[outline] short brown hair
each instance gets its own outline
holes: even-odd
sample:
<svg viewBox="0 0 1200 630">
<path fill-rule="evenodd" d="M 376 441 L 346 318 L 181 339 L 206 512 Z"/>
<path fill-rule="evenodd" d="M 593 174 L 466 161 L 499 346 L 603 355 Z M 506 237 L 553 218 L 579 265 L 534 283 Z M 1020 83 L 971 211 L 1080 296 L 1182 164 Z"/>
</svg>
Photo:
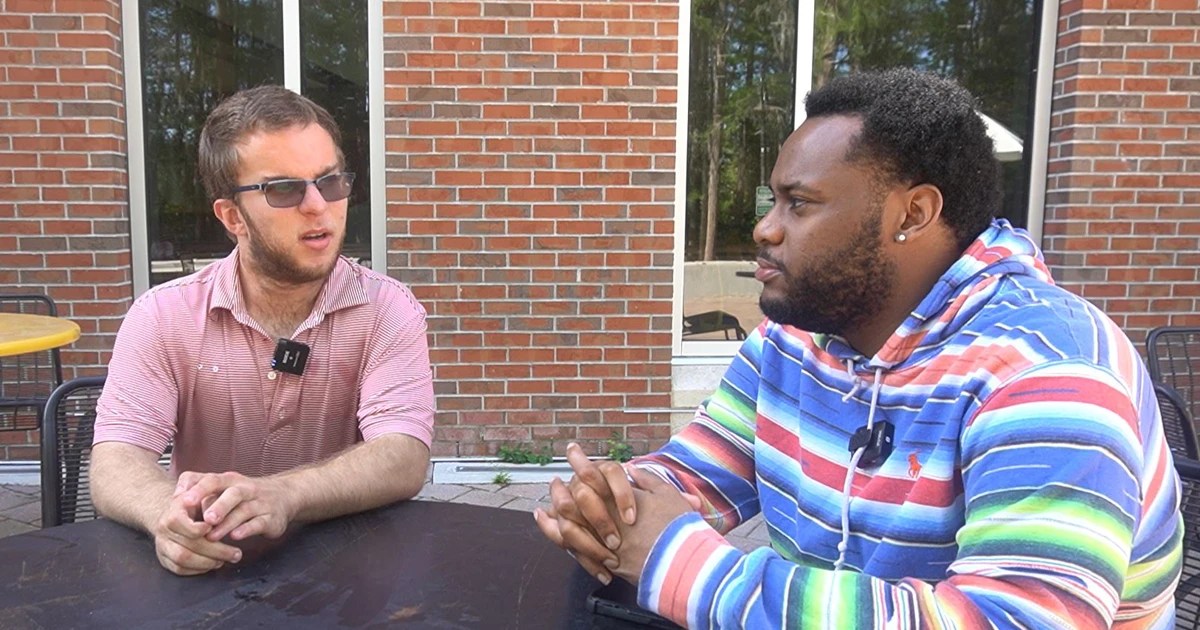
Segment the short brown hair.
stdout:
<svg viewBox="0 0 1200 630">
<path fill-rule="evenodd" d="M 264 131 L 269 132 L 316 123 L 326 130 L 334 142 L 339 163 L 345 163 L 340 146 L 341 136 L 336 122 L 326 110 L 310 100 L 282 86 L 266 85 L 239 91 L 221 102 L 208 116 L 200 136 L 198 170 L 210 202 L 230 197 L 235 186 L 240 163 L 237 147 L 248 135 Z"/>
</svg>

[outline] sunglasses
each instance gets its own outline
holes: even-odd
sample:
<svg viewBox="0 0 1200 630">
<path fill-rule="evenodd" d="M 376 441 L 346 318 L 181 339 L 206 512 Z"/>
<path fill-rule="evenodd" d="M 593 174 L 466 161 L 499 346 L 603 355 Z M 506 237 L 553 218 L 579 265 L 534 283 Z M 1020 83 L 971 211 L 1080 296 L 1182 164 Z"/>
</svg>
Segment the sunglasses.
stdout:
<svg viewBox="0 0 1200 630">
<path fill-rule="evenodd" d="M 280 179 L 257 184 L 239 186 L 232 189 L 232 195 L 255 190 L 262 190 L 266 201 L 269 206 L 277 208 L 291 208 L 299 205 L 304 198 L 309 184 L 313 184 L 326 202 L 334 202 L 346 199 L 350 194 L 355 174 L 350 172 L 339 172 L 326 175 L 314 180 L 298 179 Z"/>
</svg>

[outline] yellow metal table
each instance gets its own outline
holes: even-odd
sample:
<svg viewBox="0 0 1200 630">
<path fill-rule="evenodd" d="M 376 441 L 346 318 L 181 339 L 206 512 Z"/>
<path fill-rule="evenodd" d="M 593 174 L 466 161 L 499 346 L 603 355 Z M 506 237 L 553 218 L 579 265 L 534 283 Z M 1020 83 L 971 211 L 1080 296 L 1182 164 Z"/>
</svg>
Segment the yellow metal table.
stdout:
<svg viewBox="0 0 1200 630">
<path fill-rule="evenodd" d="M 66 319 L 41 315 L 10 313 L 0 313 L 0 357 L 42 351 L 70 344 L 80 337 L 80 327 L 75 323 Z"/>
</svg>

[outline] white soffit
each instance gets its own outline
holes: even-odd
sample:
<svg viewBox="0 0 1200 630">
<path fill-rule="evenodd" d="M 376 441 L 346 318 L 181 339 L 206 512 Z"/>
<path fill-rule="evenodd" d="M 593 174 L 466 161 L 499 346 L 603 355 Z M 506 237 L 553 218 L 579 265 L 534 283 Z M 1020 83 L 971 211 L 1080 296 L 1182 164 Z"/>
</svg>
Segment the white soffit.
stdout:
<svg viewBox="0 0 1200 630">
<path fill-rule="evenodd" d="M 989 135 L 994 141 L 996 158 L 1002 162 L 1011 162 L 1021 160 L 1023 155 L 1023 143 L 1021 138 L 992 118 L 982 113 L 978 112 L 985 124 Z"/>
</svg>

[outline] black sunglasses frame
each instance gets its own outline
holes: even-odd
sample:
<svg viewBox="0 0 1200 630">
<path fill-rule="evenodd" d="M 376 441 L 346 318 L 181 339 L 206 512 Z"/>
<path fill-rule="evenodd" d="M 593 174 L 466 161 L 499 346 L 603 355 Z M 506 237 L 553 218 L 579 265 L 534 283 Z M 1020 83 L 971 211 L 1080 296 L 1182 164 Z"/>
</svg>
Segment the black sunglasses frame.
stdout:
<svg viewBox="0 0 1200 630">
<path fill-rule="evenodd" d="M 356 175 L 348 170 L 328 174 L 313 180 L 298 178 L 280 179 L 254 184 L 235 187 L 231 190 L 231 195 L 257 190 L 261 190 L 268 205 L 275 208 L 290 208 L 299 205 L 303 200 L 309 184 L 313 184 L 326 202 L 335 202 L 348 198 Z M 277 204 L 272 202 L 272 195 L 269 190 L 272 186 L 280 184 L 298 184 L 303 184 L 298 197 L 293 203 L 281 203 Z M 346 195 L 333 199 L 328 198 L 322 185 L 327 182 L 333 182 L 342 177 L 346 177 Z"/>
</svg>

